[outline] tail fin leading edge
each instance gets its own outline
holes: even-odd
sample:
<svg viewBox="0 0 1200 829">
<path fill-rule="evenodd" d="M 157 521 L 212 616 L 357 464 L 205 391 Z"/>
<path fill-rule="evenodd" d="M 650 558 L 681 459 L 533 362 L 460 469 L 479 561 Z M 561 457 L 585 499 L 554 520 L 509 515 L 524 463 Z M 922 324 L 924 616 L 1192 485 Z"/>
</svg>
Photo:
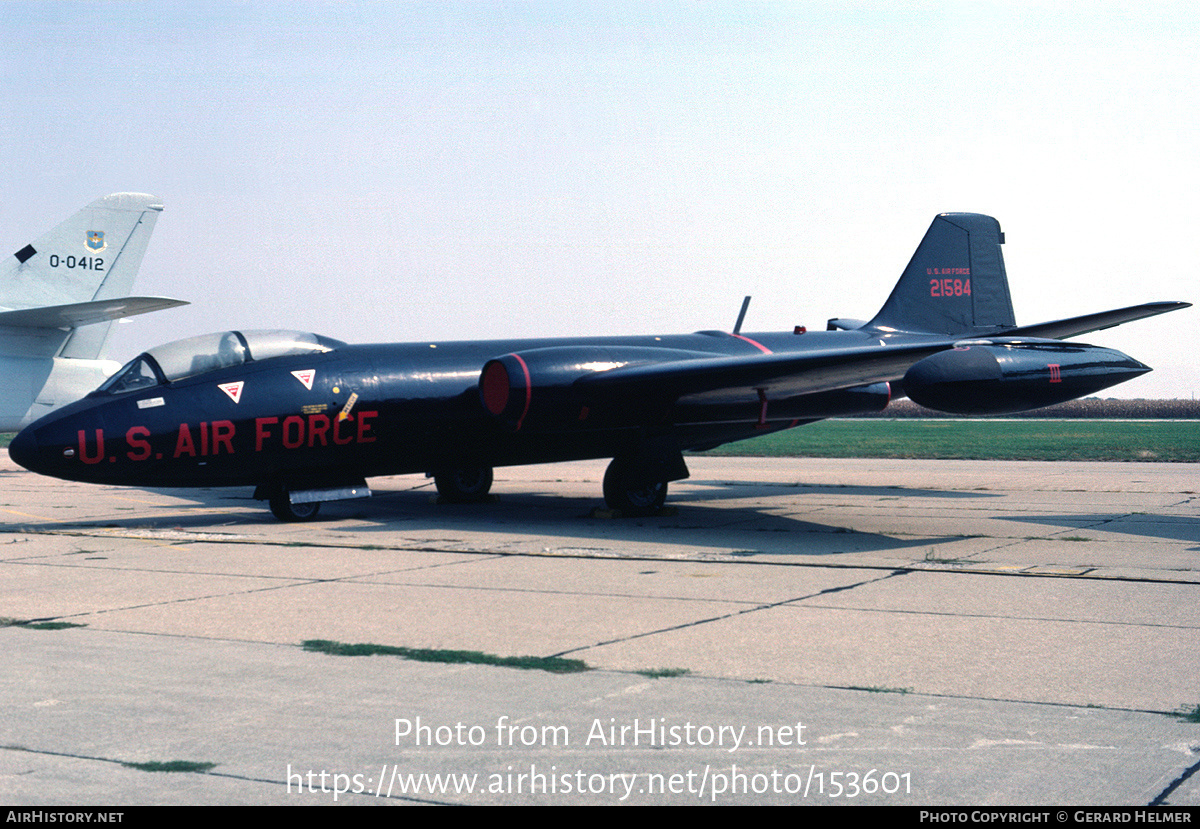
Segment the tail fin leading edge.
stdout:
<svg viewBox="0 0 1200 829">
<path fill-rule="evenodd" d="M 998 221 L 992 217 L 974 213 L 945 213 L 936 217 L 885 304 L 866 327 L 884 330 L 923 332 L 950 335 L 981 334 L 1013 328 L 1015 323 L 1001 249 L 1004 239 Z"/>
</svg>

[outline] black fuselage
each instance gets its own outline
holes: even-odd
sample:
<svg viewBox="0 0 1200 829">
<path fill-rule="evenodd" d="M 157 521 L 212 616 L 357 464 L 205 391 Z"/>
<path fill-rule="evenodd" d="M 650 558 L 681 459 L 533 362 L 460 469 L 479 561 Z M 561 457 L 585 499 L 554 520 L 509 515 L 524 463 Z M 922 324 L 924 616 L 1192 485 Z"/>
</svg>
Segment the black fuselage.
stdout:
<svg viewBox="0 0 1200 829">
<path fill-rule="evenodd" d="M 588 365 L 607 360 L 620 365 L 658 355 L 702 359 L 862 346 L 878 336 L 841 331 L 740 336 L 717 332 L 669 336 L 360 345 L 346 345 L 327 352 L 254 361 L 127 393 L 96 392 L 36 423 L 15 439 L 10 454 L 25 467 L 65 479 L 147 486 L 207 486 L 258 484 L 281 478 L 298 485 L 472 465 L 499 466 L 618 456 L 635 450 L 647 440 L 665 439 L 681 450 L 705 448 L 834 415 L 882 408 L 888 400 L 882 383 L 855 394 L 835 393 L 764 402 L 746 394 L 681 407 L 648 393 L 637 400 L 574 393 L 569 382 L 556 385 L 553 374 L 573 379 Z M 481 400 L 480 376 L 488 361 L 507 354 L 554 354 L 554 367 L 531 379 L 533 411 L 519 422 L 492 415 Z M 223 386 L 241 383 L 236 400 Z"/>
</svg>

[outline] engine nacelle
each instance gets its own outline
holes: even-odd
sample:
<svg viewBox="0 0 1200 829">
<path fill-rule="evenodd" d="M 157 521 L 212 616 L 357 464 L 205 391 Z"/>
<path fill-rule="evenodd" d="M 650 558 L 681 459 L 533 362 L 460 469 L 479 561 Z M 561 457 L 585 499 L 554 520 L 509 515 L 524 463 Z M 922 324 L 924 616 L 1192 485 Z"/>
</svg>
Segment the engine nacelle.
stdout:
<svg viewBox="0 0 1200 829">
<path fill-rule="evenodd" d="M 528 425 L 553 428 L 566 427 L 586 421 L 590 424 L 620 425 L 621 420 L 636 420 L 642 401 L 623 401 L 617 411 L 593 412 L 573 384 L 581 377 L 638 363 L 675 361 L 693 358 L 712 358 L 712 354 L 675 349 L 640 346 L 561 346 L 507 354 L 489 361 L 484 365 L 479 382 L 480 399 L 486 411 L 514 432 Z"/>
<path fill-rule="evenodd" d="M 1085 396 L 1146 373 L 1150 368 L 1118 351 L 1090 345 L 1027 338 L 962 341 L 954 349 L 937 353 L 913 365 L 904 376 L 903 385 L 905 394 L 920 405 L 940 411 L 959 414 L 1000 414 L 1029 410 Z"/>
</svg>

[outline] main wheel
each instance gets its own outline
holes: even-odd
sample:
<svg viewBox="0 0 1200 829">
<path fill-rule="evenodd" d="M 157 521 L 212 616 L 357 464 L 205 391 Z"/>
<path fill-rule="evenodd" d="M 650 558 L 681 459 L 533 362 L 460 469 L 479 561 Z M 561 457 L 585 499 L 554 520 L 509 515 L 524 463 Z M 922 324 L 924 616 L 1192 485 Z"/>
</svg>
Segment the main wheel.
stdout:
<svg viewBox="0 0 1200 829">
<path fill-rule="evenodd" d="M 466 467 L 443 471 L 434 475 L 434 481 L 440 500 L 452 503 L 465 503 L 478 502 L 486 499 L 493 481 L 493 471 L 491 467 L 481 466 L 479 467 Z"/>
<path fill-rule="evenodd" d="M 286 522 L 300 522 L 313 520 L 318 514 L 320 507 L 320 502 L 291 503 L 289 491 L 284 488 L 278 488 L 269 499 L 270 510 L 278 520 Z"/>
<path fill-rule="evenodd" d="M 621 458 L 615 458 L 610 464 L 606 471 L 603 483 L 603 491 L 606 503 L 612 509 L 627 515 L 650 515 L 661 509 L 667 496 L 668 485 L 666 481 L 647 481 L 645 475 L 635 463 Z"/>
</svg>

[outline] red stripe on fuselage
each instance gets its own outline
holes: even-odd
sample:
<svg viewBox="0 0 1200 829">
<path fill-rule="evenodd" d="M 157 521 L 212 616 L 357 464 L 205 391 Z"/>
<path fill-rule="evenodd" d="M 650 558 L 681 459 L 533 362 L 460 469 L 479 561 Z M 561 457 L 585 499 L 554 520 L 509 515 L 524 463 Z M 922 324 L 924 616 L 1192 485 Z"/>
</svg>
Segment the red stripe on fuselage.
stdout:
<svg viewBox="0 0 1200 829">
<path fill-rule="evenodd" d="M 734 337 L 751 344 L 766 354 L 773 354 L 771 350 L 760 343 L 740 334 L 730 334 Z"/>
<path fill-rule="evenodd" d="M 524 408 L 517 421 L 516 428 L 519 431 L 529 411 L 531 403 L 532 390 L 531 377 L 529 369 L 526 363 L 519 355 L 514 353 L 512 355 L 519 363 L 523 371 L 525 384 L 525 401 Z"/>
</svg>

